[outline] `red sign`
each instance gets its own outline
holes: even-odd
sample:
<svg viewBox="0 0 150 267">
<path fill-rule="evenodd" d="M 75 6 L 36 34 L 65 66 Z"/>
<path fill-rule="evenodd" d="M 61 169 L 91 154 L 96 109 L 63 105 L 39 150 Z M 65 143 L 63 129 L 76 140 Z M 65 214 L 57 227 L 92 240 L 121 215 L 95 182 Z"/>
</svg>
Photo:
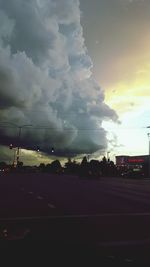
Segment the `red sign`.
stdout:
<svg viewBox="0 0 150 267">
<path fill-rule="evenodd" d="M 128 161 L 130 163 L 143 163 L 144 161 L 144 159 L 140 158 L 129 158 Z"/>
</svg>

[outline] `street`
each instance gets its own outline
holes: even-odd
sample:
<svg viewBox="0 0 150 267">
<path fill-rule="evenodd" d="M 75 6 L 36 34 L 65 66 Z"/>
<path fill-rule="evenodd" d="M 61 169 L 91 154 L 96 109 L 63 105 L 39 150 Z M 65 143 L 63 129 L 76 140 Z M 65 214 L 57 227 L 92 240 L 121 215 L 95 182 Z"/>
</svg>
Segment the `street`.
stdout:
<svg viewBox="0 0 150 267">
<path fill-rule="evenodd" d="M 82 180 L 75 176 L 55 175 L 37 173 L 32 174 L 2 174 L 0 177 L 0 220 L 1 224 L 11 229 L 15 226 L 24 229 L 28 228 L 31 234 L 35 237 L 37 233 L 39 238 L 44 240 L 49 238 L 53 241 L 72 242 L 91 243 L 96 243 L 102 248 L 107 248 L 111 247 L 115 248 L 127 247 L 128 249 L 136 245 L 144 248 L 150 245 L 150 180 L 133 180 L 118 178 L 102 178 L 99 180 Z"/>
<path fill-rule="evenodd" d="M 90 215 L 107 214 L 146 213 L 150 212 L 150 180 L 147 179 L 143 180 L 136 180 L 117 178 L 102 178 L 99 180 L 82 180 L 77 177 L 72 176 L 43 174 L 5 174 L 0 176 L 0 218 L 9 217 L 7 218 L 24 216 L 25 217 L 63 215 Z"/>
</svg>

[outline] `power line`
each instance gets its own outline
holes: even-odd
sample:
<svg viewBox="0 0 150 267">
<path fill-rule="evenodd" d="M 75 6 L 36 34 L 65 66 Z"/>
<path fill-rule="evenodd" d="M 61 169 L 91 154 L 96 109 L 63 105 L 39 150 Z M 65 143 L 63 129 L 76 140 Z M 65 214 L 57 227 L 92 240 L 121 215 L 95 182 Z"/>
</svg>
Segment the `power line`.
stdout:
<svg viewBox="0 0 150 267">
<path fill-rule="evenodd" d="M 29 128 L 23 128 L 27 130 L 27 129 L 31 131 L 34 130 L 45 130 L 62 131 L 76 131 L 74 130 L 83 131 L 103 131 L 120 130 L 135 130 L 133 129 L 138 130 L 147 129 L 150 127 L 129 127 L 115 128 L 111 128 L 107 129 L 103 128 L 73 128 L 75 129 L 71 128 L 58 128 L 42 126 L 32 126 Z M 21 126 L 5 125 L 0 125 L 0 128 L 9 128 L 16 129 L 20 127 Z"/>
</svg>

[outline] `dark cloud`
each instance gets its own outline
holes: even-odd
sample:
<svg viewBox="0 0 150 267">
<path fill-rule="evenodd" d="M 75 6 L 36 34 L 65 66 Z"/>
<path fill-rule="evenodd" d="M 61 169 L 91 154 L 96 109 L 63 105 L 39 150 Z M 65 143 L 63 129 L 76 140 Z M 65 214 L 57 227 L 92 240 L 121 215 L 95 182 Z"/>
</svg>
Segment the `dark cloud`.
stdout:
<svg viewBox="0 0 150 267">
<path fill-rule="evenodd" d="M 0 33 L 0 92 L 1 96 L 0 103 L 0 121 L 8 121 L 18 125 L 29 124 L 33 124 L 33 128 L 22 130 L 21 143 L 23 147 L 33 148 L 37 145 L 40 145 L 41 149 L 48 153 L 51 146 L 55 146 L 57 152 L 65 155 L 65 151 L 73 153 L 84 153 L 93 152 L 99 149 L 107 147 L 106 133 L 101 127 L 102 121 L 107 119 L 117 121 L 117 116 L 114 110 L 110 109 L 104 102 L 104 92 L 93 79 L 91 73 L 92 63 L 85 46 L 80 19 L 79 0 L 41 0 L 30 0 L 26 1 L 22 0 L 0 0 Z M 6 143 L 12 140 L 17 143 L 16 128 L 1 128 L 1 143 Z M 40 129 L 35 127 L 40 125 Z"/>
</svg>

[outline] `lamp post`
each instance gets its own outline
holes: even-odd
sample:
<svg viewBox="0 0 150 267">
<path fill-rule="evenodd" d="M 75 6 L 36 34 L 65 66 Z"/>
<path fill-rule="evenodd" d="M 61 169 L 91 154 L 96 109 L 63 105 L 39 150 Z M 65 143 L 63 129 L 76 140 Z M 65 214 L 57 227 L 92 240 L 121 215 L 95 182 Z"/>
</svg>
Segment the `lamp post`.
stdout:
<svg viewBox="0 0 150 267">
<path fill-rule="evenodd" d="M 107 161 L 109 161 L 110 160 L 109 155 L 110 155 L 110 151 L 108 151 L 107 154 Z"/>
<path fill-rule="evenodd" d="M 148 135 L 149 145 L 149 156 L 150 154 L 150 133 L 146 134 Z"/>
<path fill-rule="evenodd" d="M 16 128 L 18 128 L 18 140 L 17 151 L 16 155 L 17 153 L 17 165 L 18 167 L 20 152 L 20 144 L 21 136 L 22 128 L 29 127 L 33 126 L 29 124 L 22 125 L 18 125 L 14 123 L 10 122 L 1 122 L 2 124 L 6 124 L 11 125 Z M 14 157 L 14 162 L 15 160 L 15 155 Z"/>
<path fill-rule="evenodd" d="M 148 174 L 150 178 L 150 133 L 148 133 L 147 136 L 148 136 L 149 146 L 149 151 L 148 164 Z M 146 127 L 149 128 L 150 128 L 150 127 Z"/>
</svg>

